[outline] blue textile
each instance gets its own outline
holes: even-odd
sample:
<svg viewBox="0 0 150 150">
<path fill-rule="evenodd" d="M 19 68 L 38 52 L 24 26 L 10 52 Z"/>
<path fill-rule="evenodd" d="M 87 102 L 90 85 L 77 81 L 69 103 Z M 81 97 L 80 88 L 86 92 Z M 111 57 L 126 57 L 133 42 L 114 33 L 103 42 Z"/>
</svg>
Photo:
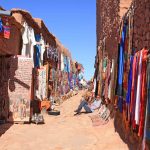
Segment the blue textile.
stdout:
<svg viewBox="0 0 150 150">
<path fill-rule="evenodd" d="M 40 63 L 41 49 L 41 45 L 37 44 L 36 46 L 35 44 L 35 57 L 34 66 L 36 67 L 40 67 Z M 35 38 L 36 42 L 40 42 L 41 38 L 41 35 L 37 34 L 36 33 Z"/>
<path fill-rule="evenodd" d="M 76 86 L 76 74 L 73 74 L 73 76 L 74 86 Z"/>
<path fill-rule="evenodd" d="M 67 72 L 68 72 L 67 69 L 68 69 L 67 66 L 67 57 L 65 56 L 63 57 L 64 65 L 64 71 Z"/>
<path fill-rule="evenodd" d="M 128 89 L 126 97 L 126 103 L 129 104 L 130 102 L 131 95 L 132 81 L 132 72 L 133 58 L 135 57 L 131 56 L 130 59 L 130 68 L 128 78 Z"/>
<path fill-rule="evenodd" d="M 3 28 L 2 19 L 0 17 L 0 32 L 4 31 L 3 30 Z"/>
<path fill-rule="evenodd" d="M 72 83 L 72 79 L 71 74 L 68 73 L 68 80 L 70 89 L 73 89 Z"/>
<path fill-rule="evenodd" d="M 79 81 L 81 81 L 83 78 L 83 74 L 80 72 L 78 76 Z"/>
<path fill-rule="evenodd" d="M 67 72 L 70 73 L 70 60 L 67 56 Z"/>
<path fill-rule="evenodd" d="M 124 66 L 124 52 L 125 44 L 126 32 L 126 28 L 127 28 L 126 24 L 124 24 L 122 32 L 121 43 L 120 41 L 119 56 L 118 73 L 118 77 L 117 90 L 117 95 L 122 96 L 123 96 L 123 80 Z"/>
<path fill-rule="evenodd" d="M 123 111 L 123 99 L 124 98 L 120 97 L 118 99 L 118 107 L 120 112 L 122 113 Z"/>
</svg>

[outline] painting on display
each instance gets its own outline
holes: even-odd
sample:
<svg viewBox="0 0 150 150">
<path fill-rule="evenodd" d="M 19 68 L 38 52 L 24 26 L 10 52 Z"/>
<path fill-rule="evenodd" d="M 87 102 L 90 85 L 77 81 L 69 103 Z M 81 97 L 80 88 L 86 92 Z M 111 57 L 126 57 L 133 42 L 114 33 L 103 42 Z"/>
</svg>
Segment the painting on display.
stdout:
<svg viewBox="0 0 150 150">
<path fill-rule="evenodd" d="M 32 72 L 33 60 L 29 58 L 16 56 L 18 57 L 13 57 L 9 58 L 10 66 L 10 68 L 9 73 L 10 71 L 9 88 L 9 108 L 10 110 L 9 121 L 18 122 L 29 122 L 30 116 L 30 100 L 31 92 L 32 76 Z"/>
</svg>

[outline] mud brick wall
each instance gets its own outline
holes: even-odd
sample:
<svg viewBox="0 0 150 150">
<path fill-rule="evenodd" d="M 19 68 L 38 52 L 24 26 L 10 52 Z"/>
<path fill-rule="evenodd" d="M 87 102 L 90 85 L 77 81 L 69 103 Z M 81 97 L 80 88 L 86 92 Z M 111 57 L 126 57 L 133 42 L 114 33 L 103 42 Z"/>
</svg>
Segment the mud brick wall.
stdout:
<svg viewBox="0 0 150 150">
<path fill-rule="evenodd" d="M 32 69 L 33 64 L 31 59 L 20 57 L 0 57 L 0 119 L 5 119 L 9 118 L 9 120 L 14 121 L 16 121 L 29 120 L 30 112 L 30 95 L 31 89 Z"/>
<path fill-rule="evenodd" d="M 3 56 L 8 55 L 18 55 L 20 54 L 20 50 L 22 46 L 22 41 L 21 30 L 20 32 L 21 28 L 21 24 L 20 27 L 17 23 L 17 26 L 15 20 L 11 18 L 10 20 L 9 18 L 10 30 L 10 38 L 8 39 L 4 38 L 4 37 L 3 33 L 0 33 L 0 53 L 1 57 L 3 54 Z M 4 22 L 4 20 L 2 17 L 2 21 Z"/>
<path fill-rule="evenodd" d="M 29 121 L 30 113 L 30 97 L 31 93 L 32 75 L 32 71 L 33 63 L 32 59 L 27 58 L 23 57 L 11 57 L 10 59 L 9 57 L 10 69 L 9 90 L 8 90 L 10 102 L 10 111 L 12 114 L 13 115 L 9 118 L 12 119 L 14 121 Z"/>
<path fill-rule="evenodd" d="M 0 57 L 0 119 L 7 119 L 9 115 L 9 100 L 8 89 L 9 73 L 9 62 L 8 62 L 6 57 Z"/>
<path fill-rule="evenodd" d="M 97 0 L 97 46 L 101 46 L 101 41 L 105 38 L 106 38 L 105 42 L 106 50 L 108 53 L 110 57 L 115 57 L 115 55 L 117 47 L 118 34 L 119 22 L 119 1 L 117 0 Z"/>
<path fill-rule="evenodd" d="M 108 54 L 110 58 L 116 58 L 118 54 L 118 47 L 119 35 L 119 31 L 120 21 L 122 17 L 130 6 L 132 0 L 97 0 L 97 21 L 97 49 L 99 45 L 101 47 L 102 47 L 101 42 L 104 38 L 104 37 L 106 38 L 105 43 L 105 50 Z"/>
<path fill-rule="evenodd" d="M 143 47 L 148 46 L 146 47 L 150 48 L 150 0 L 142 0 L 144 1 L 139 0 L 135 0 L 135 7 L 134 24 L 134 29 L 133 42 L 135 50 L 141 50 Z"/>
</svg>

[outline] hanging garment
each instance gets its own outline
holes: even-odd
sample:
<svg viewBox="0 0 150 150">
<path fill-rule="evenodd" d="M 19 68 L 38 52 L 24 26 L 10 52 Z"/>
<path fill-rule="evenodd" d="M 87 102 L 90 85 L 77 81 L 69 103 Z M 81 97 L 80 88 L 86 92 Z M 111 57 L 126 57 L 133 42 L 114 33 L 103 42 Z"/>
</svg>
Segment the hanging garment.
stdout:
<svg viewBox="0 0 150 150">
<path fill-rule="evenodd" d="M 58 69 L 61 70 L 61 53 L 59 51 L 58 56 Z"/>
<path fill-rule="evenodd" d="M 35 36 L 33 28 L 29 27 L 28 30 L 28 39 L 29 41 L 27 45 L 26 46 L 26 52 L 25 56 L 33 59 L 34 49 L 35 44 L 36 46 Z"/>
<path fill-rule="evenodd" d="M 140 111 L 140 100 L 141 96 L 140 98 L 141 92 L 141 81 L 142 77 L 141 79 L 142 75 L 141 77 L 142 65 L 142 56 L 143 54 L 141 50 L 140 52 L 138 52 L 140 56 L 138 67 L 138 71 L 137 86 L 136 100 L 135 111 L 135 121 L 136 125 L 139 125 Z"/>
<path fill-rule="evenodd" d="M 67 72 L 67 68 L 68 70 L 67 65 L 67 56 L 65 56 L 63 57 L 64 67 L 64 71 Z"/>
<path fill-rule="evenodd" d="M 70 58 L 68 56 L 68 66 L 67 64 L 68 69 L 67 70 L 69 74 L 71 72 L 70 68 L 71 68 L 70 62 Z"/>
<path fill-rule="evenodd" d="M 3 26 L 4 34 L 4 38 L 9 39 L 10 37 L 10 27 L 8 26 Z"/>
<path fill-rule="evenodd" d="M 123 99 L 124 98 L 120 97 L 118 99 L 118 107 L 120 112 L 123 113 Z"/>
<path fill-rule="evenodd" d="M 133 58 L 135 57 L 131 56 L 130 59 L 130 68 L 128 76 L 128 85 L 126 99 L 126 118 L 129 122 L 130 120 L 130 107 L 131 95 L 132 81 L 132 71 L 133 67 L 132 69 L 133 65 Z"/>
<path fill-rule="evenodd" d="M 29 42 L 28 37 L 28 26 L 26 22 L 24 22 L 23 26 L 24 28 L 22 32 L 22 36 L 23 44 L 21 52 L 21 55 L 25 56 L 26 54 L 26 44 L 30 43 Z"/>
<path fill-rule="evenodd" d="M 43 62 L 44 58 L 43 58 L 45 50 L 45 46 L 46 44 L 42 35 L 41 39 L 40 44 L 41 42 L 41 53 L 40 57 L 41 55 L 40 60 L 41 66 L 43 66 Z"/>
<path fill-rule="evenodd" d="M 141 84 L 141 90 L 140 105 L 140 117 L 139 126 L 139 130 L 138 134 L 141 138 L 143 136 L 144 128 L 145 113 L 146 105 L 146 88 L 145 90 L 146 84 L 146 74 L 147 62 L 146 62 L 147 60 L 148 50 L 144 49 L 142 51 L 142 64 L 141 77 L 142 75 L 141 79 L 142 77 Z"/>
<path fill-rule="evenodd" d="M 107 63 L 106 76 L 104 88 L 104 95 L 105 99 L 108 99 L 109 86 L 110 82 L 111 70 L 111 63 L 109 59 Z"/>
<path fill-rule="evenodd" d="M 34 30 L 30 27 L 28 26 L 26 22 L 25 21 L 23 25 L 24 29 L 22 33 L 23 44 L 21 54 L 22 55 L 33 59 L 34 49 L 34 47 L 36 44 Z"/>
<path fill-rule="evenodd" d="M 111 72 L 110 77 L 110 81 L 108 93 L 108 97 L 111 101 L 112 100 L 114 95 L 113 96 L 113 92 L 114 88 L 113 89 L 114 81 L 114 70 L 115 68 L 114 67 L 115 63 L 113 59 L 112 60 L 111 69 L 110 74 Z"/>
<path fill-rule="evenodd" d="M 130 59 L 130 68 L 128 78 L 128 89 L 126 97 L 126 103 L 129 104 L 130 104 L 131 93 L 132 81 L 132 73 L 133 59 L 135 57 L 131 56 Z"/>
<path fill-rule="evenodd" d="M 94 79 L 94 87 L 92 92 L 95 93 L 96 91 L 96 79 Z"/>
<path fill-rule="evenodd" d="M 136 53 L 133 60 L 132 73 L 132 80 L 131 95 L 130 110 L 131 120 L 131 124 L 133 127 L 134 129 L 135 125 L 135 111 L 136 97 L 137 87 L 136 89 L 137 85 L 137 81 L 138 67 L 139 57 L 139 53 Z"/>
<path fill-rule="evenodd" d="M 118 75 L 117 90 L 117 95 L 119 96 L 123 96 L 123 80 L 124 66 L 124 50 L 125 44 L 126 30 L 126 25 L 124 24 L 122 32 L 121 43 L 120 42 L 119 57 L 118 71 Z"/>
<path fill-rule="evenodd" d="M 64 57 L 62 53 L 61 54 L 61 71 L 64 71 Z"/>
<path fill-rule="evenodd" d="M 3 25 L 1 17 L 0 19 L 0 32 L 4 31 L 3 30 Z"/>
<path fill-rule="evenodd" d="M 150 140 L 150 60 L 149 58 L 147 65 L 147 96 L 146 111 L 145 119 L 144 134 L 144 139 L 147 140 L 145 139 Z"/>
<path fill-rule="evenodd" d="M 40 67 L 40 63 L 41 51 L 41 45 L 37 44 L 35 47 L 35 57 L 34 66 L 36 67 Z M 41 35 L 37 34 L 35 36 L 36 41 L 39 42 L 40 42 L 41 39 Z"/>
<path fill-rule="evenodd" d="M 103 70 L 105 73 L 107 66 L 107 59 L 109 59 L 105 57 L 103 61 Z"/>
</svg>

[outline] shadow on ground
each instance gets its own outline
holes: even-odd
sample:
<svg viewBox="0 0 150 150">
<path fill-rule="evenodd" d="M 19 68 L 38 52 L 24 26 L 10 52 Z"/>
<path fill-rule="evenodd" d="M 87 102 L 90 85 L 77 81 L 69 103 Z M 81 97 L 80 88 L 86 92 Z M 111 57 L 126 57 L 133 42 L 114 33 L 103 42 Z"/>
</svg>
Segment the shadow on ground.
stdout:
<svg viewBox="0 0 150 150">
<path fill-rule="evenodd" d="M 138 144 L 142 142 L 141 141 L 137 139 L 137 137 L 133 134 L 131 134 L 131 132 L 125 128 L 125 126 L 122 115 L 119 111 L 116 111 L 114 117 L 114 122 L 115 132 L 117 132 L 122 140 L 123 140 L 123 142 L 127 144 L 129 149 L 130 150 L 140 150 L 140 144 Z"/>
<path fill-rule="evenodd" d="M 1 124 L 0 127 L 0 137 L 4 134 L 5 134 L 6 131 L 10 129 L 9 128 L 14 124 L 10 123 L 5 123 L 7 124 Z"/>
</svg>

